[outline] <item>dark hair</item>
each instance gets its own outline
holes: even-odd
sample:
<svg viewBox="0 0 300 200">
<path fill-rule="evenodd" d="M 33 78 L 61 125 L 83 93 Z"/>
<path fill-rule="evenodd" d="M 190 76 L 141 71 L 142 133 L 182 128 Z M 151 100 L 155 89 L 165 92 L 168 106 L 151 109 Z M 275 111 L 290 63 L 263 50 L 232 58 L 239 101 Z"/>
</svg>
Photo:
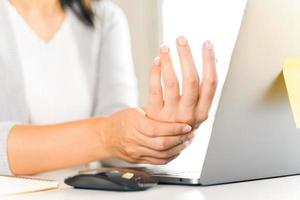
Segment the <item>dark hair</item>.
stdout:
<svg viewBox="0 0 300 200">
<path fill-rule="evenodd" d="M 92 0 L 60 0 L 60 1 L 62 8 L 70 8 L 81 21 L 85 24 L 92 27 L 94 26 L 94 14 L 92 10 L 91 5 Z"/>
</svg>

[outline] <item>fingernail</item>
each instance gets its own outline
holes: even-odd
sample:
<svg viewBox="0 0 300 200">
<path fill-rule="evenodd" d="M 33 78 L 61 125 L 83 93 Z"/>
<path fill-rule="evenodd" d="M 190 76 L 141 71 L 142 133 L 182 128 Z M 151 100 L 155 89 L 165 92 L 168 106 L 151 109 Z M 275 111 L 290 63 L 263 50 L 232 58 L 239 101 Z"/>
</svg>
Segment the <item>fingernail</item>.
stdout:
<svg viewBox="0 0 300 200">
<path fill-rule="evenodd" d="M 185 37 L 181 36 L 182 37 L 178 37 L 177 40 L 178 45 L 183 46 L 187 45 L 187 39 Z"/>
<path fill-rule="evenodd" d="M 182 129 L 183 133 L 189 133 L 192 129 L 192 127 L 188 125 L 186 126 Z"/>
<path fill-rule="evenodd" d="M 213 45 L 211 41 L 209 41 L 209 40 L 205 42 L 204 45 L 206 49 L 211 50 L 213 49 Z"/>
<path fill-rule="evenodd" d="M 189 134 L 187 138 L 188 140 L 192 140 L 195 136 L 195 133 L 191 133 L 193 134 Z"/>
<path fill-rule="evenodd" d="M 169 51 L 169 47 L 165 45 L 162 45 L 161 48 L 160 48 L 163 53 L 168 53 Z"/>
<path fill-rule="evenodd" d="M 190 141 L 186 141 L 185 143 L 184 141 L 184 145 L 187 147 L 192 143 Z"/>
<path fill-rule="evenodd" d="M 160 66 L 161 60 L 160 62 L 160 57 L 156 57 L 154 60 L 154 65 L 156 66 Z"/>
</svg>

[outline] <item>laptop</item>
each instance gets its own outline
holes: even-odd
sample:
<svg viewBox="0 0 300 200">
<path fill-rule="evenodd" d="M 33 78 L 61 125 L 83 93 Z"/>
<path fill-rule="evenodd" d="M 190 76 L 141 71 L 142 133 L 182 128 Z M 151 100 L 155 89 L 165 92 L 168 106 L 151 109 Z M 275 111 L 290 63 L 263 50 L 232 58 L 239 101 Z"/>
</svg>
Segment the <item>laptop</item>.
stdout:
<svg viewBox="0 0 300 200">
<path fill-rule="evenodd" d="M 300 174 L 300 129 L 297 129 L 293 116 L 282 72 L 283 63 L 286 58 L 293 57 L 300 57 L 300 0 L 294 0 L 263 0 L 249 0 L 246 7 L 239 34 L 235 46 L 227 74 L 213 120 L 203 126 L 211 127 L 208 132 L 201 128 L 197 131 L 197 138 L 191 148 L 183 152 L 181 156 L 165 166 L 141 166 L 149 171 L 163 183 L 194 185 L 211 185 L 261 179 L 291 175 Z M 207 145 L 204 149 L 200 142 L 207 140 Z M 206 135 L 206 139 L 200 137 Z"/>
</svg>

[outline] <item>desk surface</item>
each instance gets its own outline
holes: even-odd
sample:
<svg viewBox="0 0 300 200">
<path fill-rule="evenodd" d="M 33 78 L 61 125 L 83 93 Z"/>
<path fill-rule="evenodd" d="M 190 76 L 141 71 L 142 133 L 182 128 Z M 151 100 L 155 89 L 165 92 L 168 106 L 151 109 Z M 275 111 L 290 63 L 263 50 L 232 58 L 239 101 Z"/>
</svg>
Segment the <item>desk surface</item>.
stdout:
<svg viewBox="0 0 300 200">
<path fill-rule="evenodd" d="M 247 182 L 206 187 L 198 186 L 182 186 L 160 185 L 144 192 L 120 192 L 98 191 L 84 190 L 74 189 L 63 184 L 63 179 L 68 176 L 75 174 L 78 171 L 74 169 L 72 170 L 66 170 L 53 172 L 39 175 L 38 177 L 48 178 L 58 180 L 60 181 L 60 189 L 57 190 L 27 194 L 5 197 L 6 198 L 1 197 L 1 200 L 7 199 L 12 200 L 69 200 L 81 200 L 85 199 L 92 200 L 108 199 L 121 200 L 125 199 L 136 200 L 157 200 L 161 199 L 184 200 L 217 200 L 222 199 L 239 200 L 243 199 L 244 200 L 252 199 L 259 200 L 266 200 L 270 199 L 275 200 L 281 200 L 285 199 L 292 200 L 300 200 L 300 176 L 295 176 L 280 178 Z"/>
</svg>

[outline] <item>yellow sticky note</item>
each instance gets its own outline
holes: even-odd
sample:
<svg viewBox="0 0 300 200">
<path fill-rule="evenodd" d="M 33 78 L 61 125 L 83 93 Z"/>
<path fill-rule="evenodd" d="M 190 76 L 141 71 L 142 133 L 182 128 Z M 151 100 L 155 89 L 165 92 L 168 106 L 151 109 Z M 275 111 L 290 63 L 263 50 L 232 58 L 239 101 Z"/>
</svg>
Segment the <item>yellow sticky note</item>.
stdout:
<svg viewBox="0 0 300 200">
<path fill-rule="evenodd" d="M 300 59 L 287 59 L 284 64 L 283 71 L 284 78 L 289 98 L 295 121 L 297 128 L 300 128 Z"/>
</svg>

